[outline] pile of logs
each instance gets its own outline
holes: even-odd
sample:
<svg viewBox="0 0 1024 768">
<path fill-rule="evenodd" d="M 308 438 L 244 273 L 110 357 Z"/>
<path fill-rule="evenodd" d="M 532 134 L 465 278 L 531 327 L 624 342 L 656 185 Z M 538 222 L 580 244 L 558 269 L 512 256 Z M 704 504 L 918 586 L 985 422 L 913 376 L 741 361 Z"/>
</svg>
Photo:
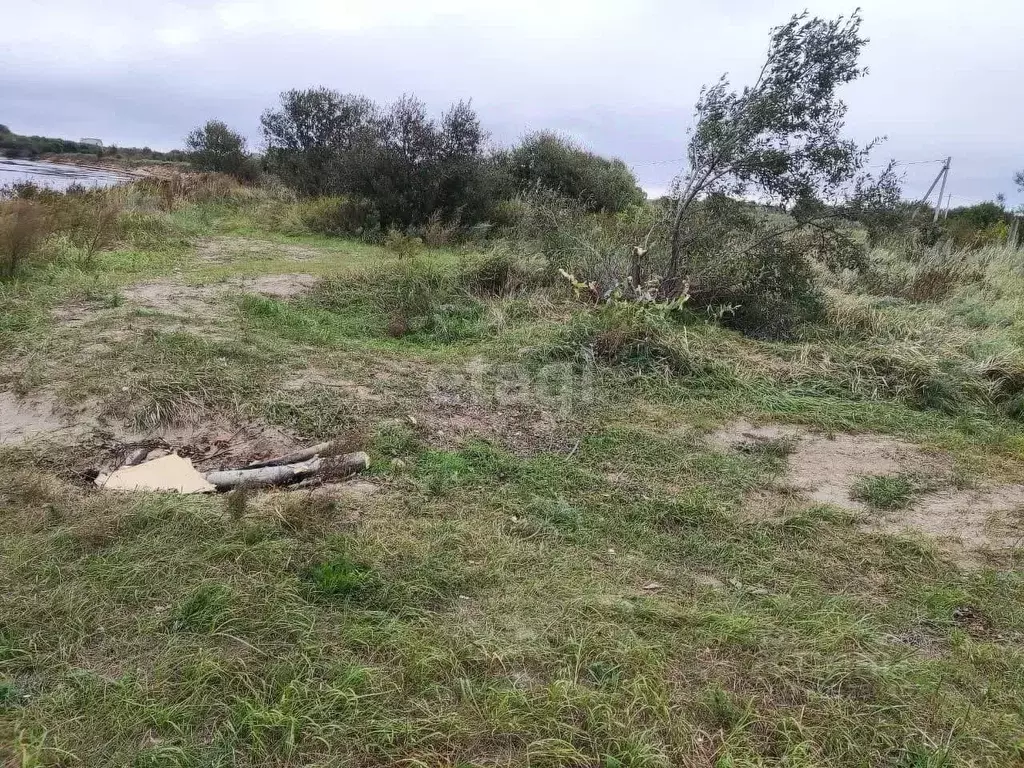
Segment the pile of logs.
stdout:
<svg viewBox="0 0 1024 768">
<path fill-rule="evenodd" d="M 219 491 L 232 489 L 240 486 L 255 487 L 290 484 L 315 475 L 328 479 L 337 479 L 347 477 L 367 469 L 369 465 L 369 456 L 364 452 L 336 454 L 332 442 L 323 443 L 273 459 L 250 464 L 243 468 L 208 472 L 204 478 Z"/>
<path fill-rule="evenodd" d="M 369 468 L 369 456 L 363 452 L 341 453 L 333 442 L 325 442 L 272 459 L 252 463 L 241 468 L 212 471 L 204 474 L 196 470 L 189 459 L 173 454 L 145 461 L 145 454 L 135 453 L 117 470 L 97 476 L 95 484 L 109 490 L 173 491 L 180 493 L 198 493 L 230 490 L 243 487 L 252 488 L 343 479 Z"/>
</svg>

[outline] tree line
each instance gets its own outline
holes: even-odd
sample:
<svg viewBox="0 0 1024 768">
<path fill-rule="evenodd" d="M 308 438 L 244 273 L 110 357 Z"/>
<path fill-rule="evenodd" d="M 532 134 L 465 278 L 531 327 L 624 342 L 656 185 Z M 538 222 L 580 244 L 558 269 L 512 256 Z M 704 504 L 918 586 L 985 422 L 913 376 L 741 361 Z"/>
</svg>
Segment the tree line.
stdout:
<svg viewBox="0 0 1024 768">
<path fill-rule="evenodd" d="M 0 156 L 12 159 L 36 159 L 42 156 L 56 154 L 81 154 L 104 158 L 180 161 L 187 159 L 185 152 L 178 150 L 167 152 L 160 152 L 147 147 L 99 147 L 90 143 L 84 143 L 67 139 L 33 135 L 23 135 L 15 133 L 6 125 L 0 124 Z"/>
<path fill-rule="evenodd" d="M 437 118 L 430 115 L 425 104 L 412 95 L 384 107 L 365 97 L 322 87 L 282 92 L 279 105 L 262 113 L 260 130 L 265 147 L 261 156 L 248 153 L 244 137 L 216 119 L 191 132 L 185 142 L 195 166 L 249 180 L 263 171 L 274 174 L 300 194 L 309 197 L 338 196 L 370 203 L 382 229 L 404 229 L 422 224 L 433 217 L 468 225 L 500 217 L 500 204 L 517 194 L 541 186 L 580 201 L 592 212 L 616 212 L 642 202 L 645 197 L 630 169 L 621 160 L 604 158 L 553 132 L 532 133 L 510 148 L 493 148 L 470 101 L 459 101 Z"/>
</svg>

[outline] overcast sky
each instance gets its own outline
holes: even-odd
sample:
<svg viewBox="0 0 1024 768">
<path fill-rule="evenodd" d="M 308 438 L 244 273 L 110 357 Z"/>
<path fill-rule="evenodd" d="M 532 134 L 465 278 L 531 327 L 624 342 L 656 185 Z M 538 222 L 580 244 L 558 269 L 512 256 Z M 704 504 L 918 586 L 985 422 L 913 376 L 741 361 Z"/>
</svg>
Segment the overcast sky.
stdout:
<svg viewBox="0 0 1024 768">
<path fill-rule="evenodd" d="M 213 116 L 227 121 L 259 145 L 258 117 L 284 89 L 322 84 L 385 102 L 415 92 L 437 113 L 454 100 L 470 97 L 495 142 L 510 143 L 529 129 L 557 129 L 633 165 L 645 189 L 663 191 L 680 166 L 668 161 L 685 155 L 686 132 L 700 86 L 727 72 L 738 86 L 755 75 L 765 52 L 769 29 L 805 7 L 818 16 L 848 14 L 857 4 L 840 0 L 615 0 L 516 0 L 510 3 L 481 0 L 293 0 L 213 1 L 109 0 L 101 4 L 70 0 L 5 3 L 0 28 L 0 121 L 18 133 L 99 138 L 110 144 L 175 148 L 191 128 Z M 848 133 L 861 140 L 889 136 L 875 156 L 880 164 L 891 157 L 907 162 L 953 156 L 949 187 L 954 205 L 1006 195 L 1011 202 L 1024 203 L 1012 182 L 1013 170 L 1024 167 L 1024 19 L 1015 0 L 861 0 L 870 75 L 842 92 L 849 104 Z M 907 165 L 906 195 L 922 195 L 939 165 Z"/>
</svg>

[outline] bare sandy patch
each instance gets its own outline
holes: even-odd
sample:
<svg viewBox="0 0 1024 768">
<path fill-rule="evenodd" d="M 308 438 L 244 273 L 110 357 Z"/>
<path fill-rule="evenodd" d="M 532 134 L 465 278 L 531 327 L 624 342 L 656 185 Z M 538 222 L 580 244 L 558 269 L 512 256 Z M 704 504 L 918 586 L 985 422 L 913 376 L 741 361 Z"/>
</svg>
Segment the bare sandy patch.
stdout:
<svg viewBox="0 0 1024 768">
<path fill-rule="evenodd" d="M 253 293 L 278 298 L 289 298 L 308 291 L 317 281 L 316 276 L 305 273 L 287 273 L 244 278 L 235 278 L 214 284 L 192 285 L 173 280 L 160 280 L 143 283 L 128 287 L 122 293 L 129 302 L 163 313 L 179 315 L 194 315 L 198 313 L 208 316 L 222 309 L 225 295 L 231 292 Z"/>
<path fill-rule="evenodd" d="M 244 277 L 235 277 L 214 283 L 202 284 L 191 284 L 172 278 L 154 280 L 127 286 L 120 291 L 126 305 L 110 307 L 78 301 L 56 306 L 50 314 L 63 327 L 78 328 L 91 325 L 101 320 L 120 317 L 127 323 L 138 323 L 138 318 L 125 318 L 128 309 L 139 307 L 164 314 L 187 317 L 191 328 L 195 322 L 223 319 L 230 304 L 229 294 L 248 293 L 286 299 L 308 292 L 319 279 L 310 273 L 284 273 Z"/>
<path fill-rule="evenodd" d="M 0 390 L 0 445 L 11 445 L 21 443 L 39 437 L 56 435 L 66 430 L 67 426 L 64 420 L 56 414 L 54 399 L 45 395 L 36 395 L 26 398 L 19 398 L 10 392 Z"/>
<path fill-rule="evenodd" d="M 870 522 L 870 528 L 890 532 L 915 531 L 969 550 L 986 549 L 991 550 L 1016 549 L 1024 545 L 1024 485 L 1013 484 L 968 490 L 948 490 L 927 495 L 908 509 L 878 517 Z"/>
<path fill-rule="evenodd" d="M 280 298 L 290 298 L 307 292 L 315 285 L 319 278 L 314 275 L 306 273 L 288 273 L 284 274 L 274 274 L 248 278 L 237 279 L 237 288 L 245 292 L 253 293 Z"/>
<path fill-rule="evenodd" d="M 201 240 L 196 244 L 196 257 L 204 262 L 221 264 L 238 262 L 265 261 L 283 258 L 293 261 L 309 261 L 323 258 L 325 252 L 315 247 L 296 243 L 285 243 L 262 240 L 243 239 L 227 237 L 214 237 Z"/>
<path fill-rule="evenodd" d="M 159 280 L 135 285 L 126 288 L 122 292 L 126 300 L 147 309 L 169 314 L 193 315 L 198 313 L 207 314 L 215 303 L 215 299 L 227 289 L 224 285 L 212 286 L 197 286 L 189 285 L 173 280 Z"/>
<path fill-rule="evenodd" d="M 309 370 L 296 375 L 284 382 L 282 389 L 286 391 L 304 391 L 316 387 L 321 387 L 336 390 L 338 394 L 349 399 L 368 402 L 381 402 L 385 396 L 375 388 L 342 378 L 337 378 L 321 371 Z"/>
<path fill-rule="evenodd" d="M 719 450 L 745 450 L 774 441 L 785 440 L 791 444 L 784 484 L 787 493 L 782 495 L 761 491 L 752 495 L 745 507 L 768 516 L 790 507 L 782 502 L 795 496 L 807 501 L 833 505 L 863 513 L 865 528 L 892 533 L 916 532 L 937 540 L 953 550 L 1000 550 L 1019 547 L 1024 541 L 1024 485 L 997 485 L 968 490 L 948 488 L 920 496 L 907 509 L 883 512 L 871 509 L 852 496 L 854 484 L 864 476 L 906 474 L 935 480 L 938 484 L 948 486 L 952 463 L 948 456 L 926 452 L 912 444 L 884 436 L 847 434 L 824 435 L 791 425 L 756 425 L 741 421 L 726 425 L 710 435 L 710 442 Z"/>
</svg>

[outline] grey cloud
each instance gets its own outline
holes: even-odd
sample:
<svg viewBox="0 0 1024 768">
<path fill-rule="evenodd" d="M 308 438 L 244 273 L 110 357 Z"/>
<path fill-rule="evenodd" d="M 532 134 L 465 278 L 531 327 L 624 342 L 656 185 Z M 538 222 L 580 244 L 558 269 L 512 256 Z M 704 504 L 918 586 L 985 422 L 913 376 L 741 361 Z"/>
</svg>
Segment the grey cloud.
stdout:
<svg viewBox="0 0 1024 768">
<path fill-rule="evenodd" d="M 659 0 L 631 4 L 552 0 L 500 5 L 449 0 L 437 12 L 419 2 L 357 3 L 350 17 L 336 11 L 340 4 L 307 0 L 286 3 L 114 2 L 100 14 L 68 0 L 14 10 L 14 25 L 0 30 L 0 120 L 23 132 L 69 135 L 99 135 L 109 142 L 171 148 L 196 124 L 212 116 L 224 119 L 258 140 L 258 116 L 286 88 L 322 84 L 388 101 L 413 91 L 439 111 L 452 101 L 470 96 L 496 141 L 510 142 L 527 130 L 547 127 L 571 133 L 601 152 L 619 156 L 634 165 L 643 183 L 652 190 L 666 186 L 677 167 L 658 162 L 684 155 L 686 130 L 700 85 L 727 71 L 738 87 L 757 71 L 770 27 L 806 5 L 817 14 L 848 13 L 854 4 L 838 0 L 757 2 L 738 0 L 696 8 Z M 864 56 L 872 74 L 848 89 L 850 133 L 861 140 L 888 135 L 875 157 L 911 161 L 954 155 L 950 188 L 956 202 L 993 198 L 999 191 L 1024 203 L 1013 189 L 1012 172 L 1024 164 L 1017 131 L 1024 111 L 1013 85 L 1024 58 L 1017 40 L 1024 29 L 1010 0 L 977 1 L 968 9 L 952 0 L 864 0 L 865 28 L 872 41 Z M 907 195 L 922 194 L 935 170 L 925 165 L 907 167 Z"/>
</svg>

